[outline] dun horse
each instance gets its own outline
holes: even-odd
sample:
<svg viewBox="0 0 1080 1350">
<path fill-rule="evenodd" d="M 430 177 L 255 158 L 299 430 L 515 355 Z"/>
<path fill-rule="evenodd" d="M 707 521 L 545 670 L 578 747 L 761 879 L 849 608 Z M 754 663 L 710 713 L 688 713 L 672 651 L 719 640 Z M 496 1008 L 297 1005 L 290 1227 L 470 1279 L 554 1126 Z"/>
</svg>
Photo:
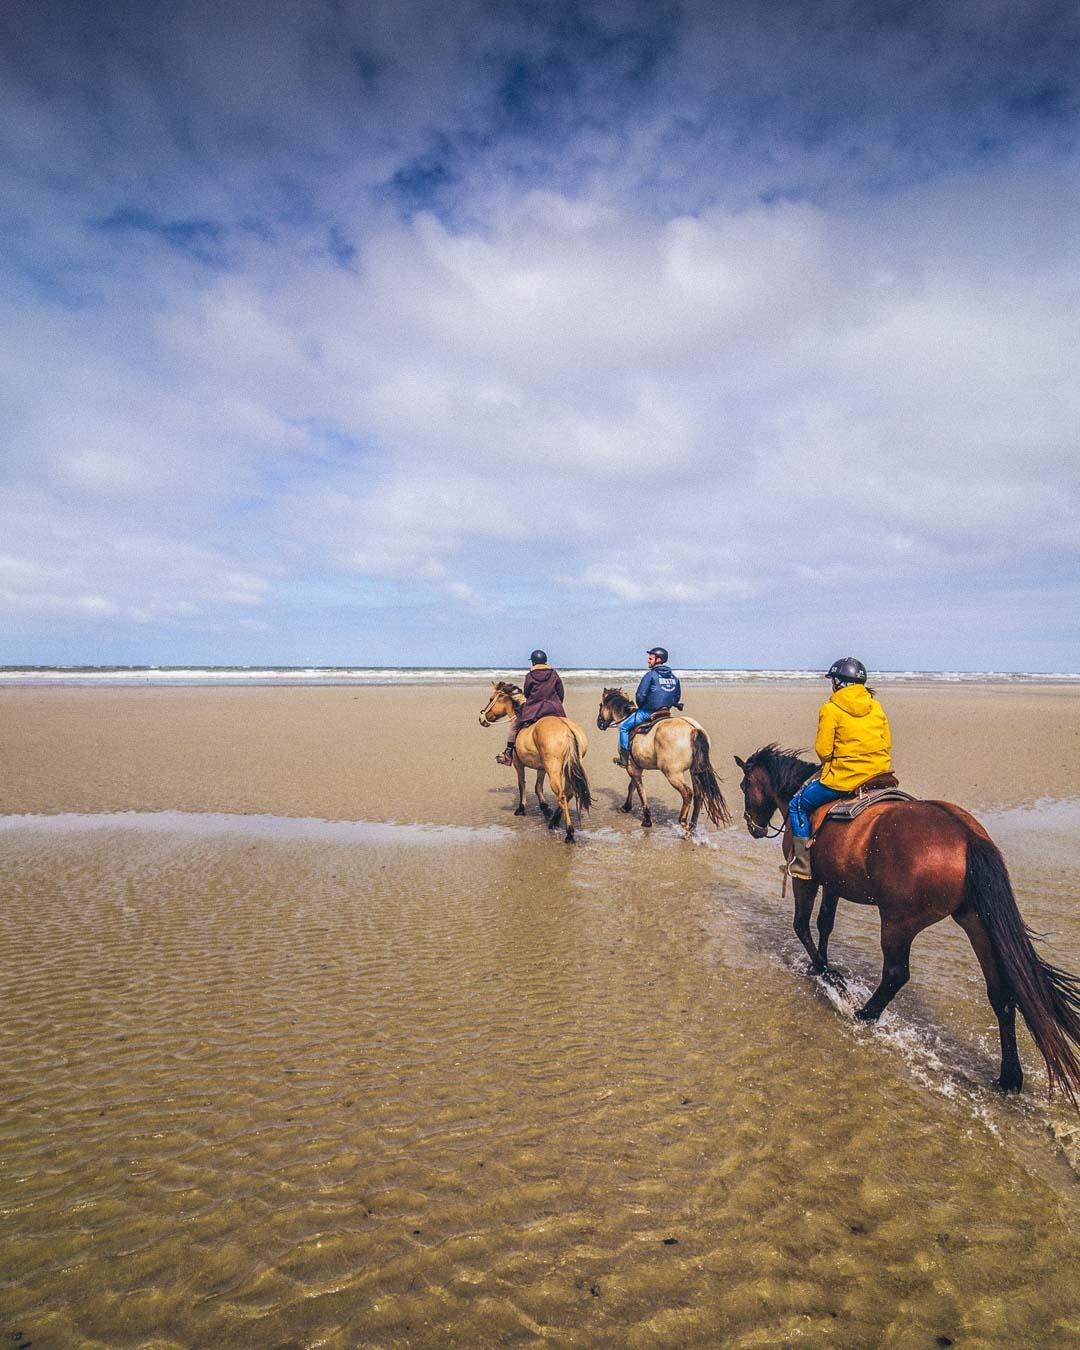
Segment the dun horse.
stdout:
<svg viewBox="0 0 1080 1350">
<path fill-rule="evenodd" d="M 549 828 L 556 829 L 561 819 L 566 827 L 565 841 L 573 844 L 575 837 L 570 812 L 570 802 L 576 798 L 579 816 L 591 807 L 591 793 L 581 760 L 587 751 L 587 742 L 583 729 L 570 719 L 546 715 L 520 731 L 515 740 L 513 763 L 517 773 L 519 800 L 515 815 L 525 815 L 525 769 L 536 769 L 535 793 L 541 813 L 548 819 Z M 517 686 L 508 682 L 493 682 L 493 694 L 479 717 L 480 724 L 485 727 L 514 713 L 525 701 L 524 692 Z M 543 789 L 545 775 L 549 780 L 557 802 L 557 809 L 551 809 L 544 800 Z"/>
<path fill-rule="evenodd" d="M 966 932 L 984 974 L 988 996 L 999 1025 L 1001 1068 L 995 1086 L 1004 1091 L 1020 1091 L 1024 1078 L 1016 1046 L 1015 1011 L 1020 1011 L 1047 1066 L 1050 1090 L 1060 1086 L 1075 1107 L 1080 1086 L 1080 1067 L 1073 1047 L 1080 1044 L 1080 979 L 1043 961 L 1019 912 L 1004 861 L 986 831 L 966 811 L 948 802 L 891 800 L 877 803 L 849 822 L 823 820 L 824 807 L 813 818 L 818 831 L 811 853 L 813 880 L 794 880 L 794 928 L 818 974 L 838 980 L 828 961 L 828 944 L 839 898 L 878 907 L 881 921 L 882 975 L 878 988 L 856 1015 L 861 1020 L 875 1022 L 909 977 L 909 956 L 913 938 L 925 928 L 949 916 Z M 751 836 L 765 839 L 775 810 L 786 816 L 791 797 L 818 767 L 770 743 L 744 761 L 735 757 L 743 772 L 744 818 Z M 819 886 L 822 892 L 816 946 L 810 934 L 811 915 Z M 785 832 L 785 856 L 790 856 L 790 843 Z"/>
<path fill-rule="evenodd" d="M 642 826 L 651 828 L 652 818 L 643 783 L 643 770 L 660 769 L 682 799 L 679 820 L 680 828 L 687 834 L 696 827 L 703 804 L 710 820 L 717 826 L 730 823 L 731 818 L 710 760 L 710 743 L 707 733 L 694 719 L 684 716 L 659 719 L 653 726 L 636 734 L 631 741 L 627 770 L 631 779 L 622 811 L 629 813 L 636 788 L 642 807 Z M 597 728 L 604 730 L 628 717 L 635 707 L 622 689 L 604 688 L 597 717 Z"/>
</svg>

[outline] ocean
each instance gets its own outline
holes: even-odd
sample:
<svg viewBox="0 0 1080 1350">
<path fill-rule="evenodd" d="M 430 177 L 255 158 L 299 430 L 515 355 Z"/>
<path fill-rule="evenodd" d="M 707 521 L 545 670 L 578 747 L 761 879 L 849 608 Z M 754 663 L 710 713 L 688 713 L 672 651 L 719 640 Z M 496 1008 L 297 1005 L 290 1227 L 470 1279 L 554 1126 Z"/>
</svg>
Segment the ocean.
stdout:
<svg viewBox="0 0 1080 1350">
<path fill-rule="evenodd" d="M 0 665 L 0 687 L 25 686 L 244 686 L 388 686 L 418 684 L 466 684 L 521 676 L 523 668 L 484 667 L 236 666 L 57 666 Z M 874 672 L 874 680 L 881 683 L 1080 683 L 1080 672 L 934 671 L 899 670 Z M 823 673 L 813 670 L 738 669 L 678 669 L 684 684 L 743 685 L 820 681 Z M 643 670 L 636 668 L 559 668 L 565 681 L 620 684 L 639 678 Z"/>
</svg>

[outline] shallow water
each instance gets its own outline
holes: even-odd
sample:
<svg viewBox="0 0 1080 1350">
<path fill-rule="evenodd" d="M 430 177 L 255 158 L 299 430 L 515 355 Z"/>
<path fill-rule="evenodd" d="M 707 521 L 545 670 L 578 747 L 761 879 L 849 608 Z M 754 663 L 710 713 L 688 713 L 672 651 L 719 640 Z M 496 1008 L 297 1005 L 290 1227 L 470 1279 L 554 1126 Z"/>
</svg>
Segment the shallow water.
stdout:
<svg viewBox="0 0 1080 1350">
<path fill-rule="evenodd" d="M 733 828 L 683 843 L 661 804 L 653 834 L 599 808 L 573 850 L 531 818 L 479 829 L 215 816 L 8 817 L 0 821 L 0 861 L 8 886 L 0 927 L 7 979 L 0 1066 L 0 1334 L 44 1345 L 488 1345 L 547 1340 L 557 1345 L 1057 1345 L 1080 1338 L 1074 1276 L 1080 1241 L 1070 1114 L 1045 1100 L 1045 1078 L 1022 1034 L 1029 1090 L 1021 1099 L 993 1095 L 997 1034 L 964 935 L 941 924 L 916 943 L 912 980 L 876 1031 L 850 1021 L 850 1004 L 809 979 L 779 891 L 778 852 Z M 1077 802 L 983 817 L 1008 857 L 1025 917 L 1047 936 L 1050 959 L 1079 970 Z M 832 946 L 856 994 L 877 983 L 876 915 L 842 905 Z"/>
</svg>

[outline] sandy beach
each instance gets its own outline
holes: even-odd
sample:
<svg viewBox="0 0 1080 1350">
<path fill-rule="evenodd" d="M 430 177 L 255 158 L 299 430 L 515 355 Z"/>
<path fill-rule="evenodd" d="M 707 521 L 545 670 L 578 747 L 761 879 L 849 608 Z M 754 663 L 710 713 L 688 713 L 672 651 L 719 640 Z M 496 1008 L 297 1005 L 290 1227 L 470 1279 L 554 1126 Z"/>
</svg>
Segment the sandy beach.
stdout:
<svg viewBox="0 0 1080 1350">
<path fill-rule="evenodd" d="M 1080 1253 L 1078 1116 L 1045 1094 L 1045 1075 L 1026 1031 L 1020 1040 L 1028 1087 L 1020 1098 L 993 1094 L 997 1039 L 975 961 L 959 929 L 943 923 L 918 939 L 911 982 L 876 1030 L 855 1025 L 851 1013 L 878 977 L 876 914 L 843 906 L 833 947 L 850 984 L 845 997 L 809 979 L 779 889 L 777 844 L 754 843 L 740 825 L 678 838 L 675 793 L 653 775 L 654 831 L 615 810 L 626 783 L 594 721 L 600 686 L 571 683 L 567 710 L 586 727 L 594 805 L 574 849 L 514 811 L 514 774 L 493 764 L 503 733 L 477 725 L 485 688 L 0 690 L 0 935 L 8 980 L 0 1071 L 0 1334 L 44 1346 L 476 1346 L 547 1343 L 563 1346 L 997 1346 L 1074 1344 L 1080 1336 L 1074 1274 Z M 904 785 L 972 807 L 1006 853 L 1024 914 L 1060 965 L 1080 971 L 1080 692 L 1062 685 L 882 685 Z M 737 819 L 735 752 L 812 742 L 819 688 L 691 686 L 686 707 L 705 724 Z"/>
<path fill-rule="evenodd" d="M 205 811 L 472 825 L 500 817 L 513 772 L 492 765 L 503 743 L 501 729 L 478 727 L 487 687 L 400 687 L 304 689 L 0 689 L 0 812 L 164 810 Z M 895 766 L 905 786 L 916 795 L 940 797 L 979 808 L 1080 795 L 1080 689 L 1062 685 L 911 685 L 881 686 L 893 729 Z M 828 690 L 802 684 L 787 686 L 689 686 L 685 706 L 709 729 L 717 771 L 729 784 L 736 775 L 732 754 L 746 755 L 769 740 L 794 749 L 813 744 L 817 709 Z M 566 710 L 587 730 L 589 778 L 600 788 L 622 789 L 626 777 L 611 763 L 616 733 L 595 730 L 600 685 L 569 683 Z M 676 800 L 665 784 L 659 789 L 663 800 Z"/>
</svg>

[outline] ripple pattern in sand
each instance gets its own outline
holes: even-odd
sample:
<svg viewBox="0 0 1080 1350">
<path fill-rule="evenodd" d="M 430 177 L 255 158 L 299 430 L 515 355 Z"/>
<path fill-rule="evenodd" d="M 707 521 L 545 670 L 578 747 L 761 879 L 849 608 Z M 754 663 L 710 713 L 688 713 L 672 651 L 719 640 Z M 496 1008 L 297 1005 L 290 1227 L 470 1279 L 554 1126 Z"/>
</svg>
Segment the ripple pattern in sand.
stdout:
<svg viewBox="0 0 1080 1350">
<path fill-rule="evenodd" d="M 27 825 L 0 838 L 8 899 L 0 922 L 9 986 L 2 1026 L 0 1336 L 21 1329 L 39 1345 L 499 1345 L 543 1339 L 560 1345 L 819 1344 L 1050 1343 L 1078 1333 L 1071 1273 L 1078 1252 L 1061 1199 L 1033 1178 L 968 1111 L 923 1092 L 837 1018 L 814 1016 L 815 998 L 730 910 L 713 850 L 669 849 L 618 832 L 574 853 L 536 831 L 435 848 L 404 835 L 349 839 L 273 838 L 171 829 L 44 832 Z"/>
</svg>

